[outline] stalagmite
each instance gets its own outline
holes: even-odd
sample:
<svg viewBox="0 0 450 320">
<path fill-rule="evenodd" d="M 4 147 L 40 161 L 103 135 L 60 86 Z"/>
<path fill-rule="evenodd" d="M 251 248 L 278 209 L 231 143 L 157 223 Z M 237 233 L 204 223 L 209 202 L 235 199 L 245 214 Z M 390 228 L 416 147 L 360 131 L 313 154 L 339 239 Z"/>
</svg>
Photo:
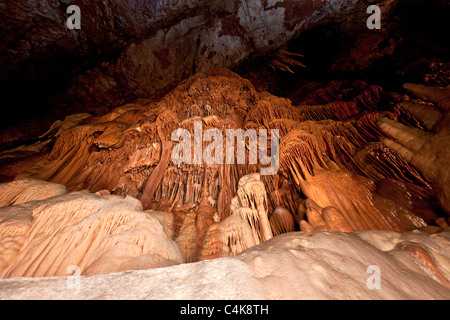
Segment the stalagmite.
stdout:
<svg viewBox="0 0 450 320">
<path fill-rule="evenodd" d="M 234 256 L 242 252 L 256 244 L 250 227 L 247 222 L 242 219 L 239 215 L 231 215 L 225 219 L 210 226 L 205 236 L 199 260 L 204 260 L 225 257 Z"/>
<path fill-rule="evenodd" d="M 252 230 L 253 236 L 256 244 L 258 244 L 268 240 L 273 237 L 269 222 L 267 196 L 264 185 L 262 182 L 259 174 L 251 174 L 240 179 L 236 197 L 233 198 L 231 202 L 231 212 L 238 215 L 249 224 Z"/>
<path fill-rule="evenodd" d="M 294 232 L 295 230 L 294 219 L 291 213 L 286 209 L 280 206 L 277 206 L 271 215 L 269 220 L 274 237 L 283 233 Z"/>
<path fill-rule="evenodd" d="M 69 266 L 77 266 L 82 274 L 100 274 L 133 269 L 145 269 L 182 263 L 183 259 L 176 244 L 168 238 L 160 222 L 155 218 L 141 211 L 142 207 L 139 201 L 130 197 L 123 198 L 116 196 L 100 196 L 83 192 L 55 196 L 45 199 L 37 200 L 14 206 L 0 208 L 0 247 L 5 249 L 0 252 L 0 277 L 5 278 L 19 277 L 60 276 L 67 275 Z M 46 182 L 41 182 L 39 186 L 43 194 L 50 195 L 54 186 Z"/>
</svg>

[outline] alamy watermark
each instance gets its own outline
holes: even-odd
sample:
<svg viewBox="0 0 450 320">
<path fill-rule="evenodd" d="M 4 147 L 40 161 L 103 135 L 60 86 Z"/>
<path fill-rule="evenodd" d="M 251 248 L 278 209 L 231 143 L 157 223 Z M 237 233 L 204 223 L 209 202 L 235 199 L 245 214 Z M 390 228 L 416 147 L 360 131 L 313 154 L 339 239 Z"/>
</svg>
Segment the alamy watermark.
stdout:
<svg viewBox="0 0 450 320">
<path fill-rule="evenodd" d="M 270 155 L 268 155 L 268 129 L 262 129 L 258 130 L 253 129 L 249 129 L 245 131 L 241 129 L 226 129 L 225 136 L 222 131 L 218 129 L 212 129 L 206 130 L 203 134 L 203 125 L 202 121 L 195 121 L 194 126 L 193 138 L 189 130 L 180 128 L 174 131 L 171 136 L 171 140 L 175 142 L 179 142 L 172 150 L 171 157 L 174 164 L 188 164 L 201 165 L 202 163 L 209 164 L 258 164 L 258 153 L 259 155 L 259 162 L 262 166 L 266 166 L 270 164 L 270 167 L 261 167 L 261 175 L 275 175 L 279 169 L 279 129 L 270 129 Z M 211 142 L 211 143 L 203 150 L 203 142 Z M 246 137 L 248 140 L 248 149 L 246 143 Z M 225 141 L 225 151 L 224 148 L 224 139 Z"/>
<path fill-rule="evenodd" d="M 71 265 L 67 267 L 66 273 L 71 275 L 67 277 L 66 284 L 67 289 L 72 290 L 77 290 L 81 288 L 81 268 L 75 265 Z"/>
<path fill-rule="evenodd" d="M 66 13 L 70 15 L 66 22 L 66 27 L 70 30 L 79 29 L 77 30 L 81 29 L 81 10 L 79 6 L 75 5 L 71 5 L 67 8 Z"/>
<path fill-rule="evenodd" d="M 79 6 L 75 5 L 71 5 L 67 8 L 66 13 L 70 15 L 66 22 L 66 27 L 70 30 L 81 29 L 81 10 Z M 371 14 L 367 20 L 366 25 L 369 30 L 377 29 L 381 29 L 381 8 L 377 5 L 370 5 L 367 9 L 367 14 Z"/>
<path fill-rule="evenodd" d="M 381 270 L 379 266 L 375 265 L 372 265 L 368 267 L 366 273 L 371 274 L 368 278 L 366 282 L 367 288 L 370 290 L 381 290 Z"/>
<path fill-rule="evenodd" d="M 367 8 L 367 14 L 371 14 L 367 20 L 366 25 L 367 23 L 367 28 L 370 30 L 377 29 L 381 29 L 381 10 L 379 6 L 377 5 L 372 5 Z"/>
</svg>

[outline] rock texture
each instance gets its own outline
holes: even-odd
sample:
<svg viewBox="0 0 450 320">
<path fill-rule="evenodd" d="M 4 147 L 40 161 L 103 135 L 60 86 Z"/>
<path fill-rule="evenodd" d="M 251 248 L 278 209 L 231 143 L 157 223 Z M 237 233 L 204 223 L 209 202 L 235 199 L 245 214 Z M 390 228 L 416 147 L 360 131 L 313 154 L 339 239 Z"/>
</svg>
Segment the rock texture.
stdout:
<svg viewBox="0 0 450 320">
<path fill-rule="evenodd" d="M 2 44 L 2 63 L 12 75 L 20 67 L 26 67 L 31 71 L 30 77 L 41 71 L 46 72 L 39 77 L 47 76 L 73 75 L 87 69 L 89 65 L 81 64 L 76 71 L 60 68 L 60 61 L 52 65 L 52 57 L 67 56 L 69 64 L 94 58 L 98 67 L 81 77 L 94 77 L 103 80 L 102 88 L 125 86 L 138 96 L 145 92 L 146 98 L 169 86 L 177 84 L 185 74 L 192 75 L 193 71 L 203 71 L 211 67 L 230 67 L 248 59 L 250 55 L 260 54 L 280 47 L 300 32 L 326 20 L 337 21 L 355 10 L 359 1 L 355 0 L 314 2 L 309 0 L 299 3 L 295 1 L 265 1 L 259 0 L 248 3 L 244 1 L 186 1 L 132 1 L 125 4 L 112 0 L 99 3 L 84 1 L 75 1 L 71 3 L 79 6 L 82 14 L 82 28 L 78 30 L 67 30 L 65 23 L 68 17 L 66 10 L 69 5 L 63 2 L 49 0 L 36 4 L 31 1 L 6 2 L 2 6 L 3 27 L 1 33 L 4 40 Z M 110 61 L 104 58 L 113 56 L 120 51 L 118 59 Z M 86 85 L 89 81 L 75 81 L 73 86 Z M 88 87 L 75 89 L 87 93 Z M 19 24 L 25 26 L 19 30 L 13 29 Z M 101 92 L 107 94 L 108 89 Z M 2 83 L 7 79 L 2 77 Z"/>
<path fill-rule="evenodd" d="M 251 227 L 255 243 L 259 244 L 268 240 L 273 237 L 272 231 L 269 223 L 268 210 L 268 203 L 267 196 L 264 185 L 261 181 L 261 178 L 259 174 L 251 174 L 240 179 L 236 197 L 232 199 L 230 209 L 233 215 L 237 215 L 246 221 Z"/>
<path fill-rule="evenodd" d="M 26 179 L 17 180 L 10 183 L 0 184 L 0 195 L 1 193 L 0 207 L 16 205 L 22 204 L 30 201 L 47 199 L 53 197 L 62 195 L 66 193 L 66 188 L 62 185 L 47 182 L 30 178 L 24 178 Z"/>
<path fill-rule="evenodd" d="M 444 0 L 381 1 L 382 30 L 367 30 L 367 0 L 306 0 L 204 1 L 180 0 L 84 1 L 19 1 L 0 2 L 0 63 L 4 66 L 0 84 L 9 110 L 16 111 L 22 123 L 14 123 L 14 117 L 3 117 L 10 128 L 0 134 L 0 183 L 0 228 L 0 290 L 0 298 L 107 298 L 348 299 L 444 299 L 449 297 L 449 247 L 450 178 L 447 166 L 450 159 L 450 108 L 449 65 L 438 57 L 448 57 L 448 48 L 432 31 L 441 29 L 440 17 L 445 17 L 450 7 Z M 69 3 L 81 7 L 82 29 L 70 30 L 65 25 Z M 352 79 L 356 76 L 381 82 L 383 87 L 358 80 L 310 81 L 305 79 Z M 370 269 L 380 272 L 381 289 L 368 282 Z M 432 86 L 409 84 L 398 86 L 408 77 Z M 291 75 L 309 63 L 313 66 L 300 77 Z M 430 28 L 423 32 L 414 25 L 418 18 Z M 71 281 L 82 282 L 74 291 Z M 7 279 L 32 276 L 40 279 Z M 71 278 L 56 278 L 74 273 Z"/>
<path fill-rule="evenodd" d="M 299 54 L 306 50 L 312 57 L 319 53 L 300 48 L 300 52 L 288 52 L 286 45 L 294 39 L 307 42 L 302 37 L 305 32 L 325 27 L 336 31 L 346 44 L 337 57 L 333 68 L 340 71 L 353 72 L 366 69 L 376 62 L 392 56 L 403 43 L 398 30 L 412 32 L 402 26 L 415 10 L 423 10 L 423 1 L 411 1 L 400 23 L 396 18 L 405 11 L 398 0 L 379 1 L 383 15 L 383 30 L 369 33 L 364 22 L 367 18 L 367 2 L 359 0 L 295 1 L 290 0 L 222 1 L 161 0 L 153 1 L 130 1 L 125 4 L 112 0 L 96 3 L 82 0 L 69 2 L 47 0 L 37 4 L 31 1 L 2 2 L 0 14 L 3 22 L 0 31 L 3 40 L 0 50 L 0 60 L 4 68 L 0 81 L 0 86 L 14 98 L 26 104 L 37 101 L 41 110 L 50 106 L 60 119 L 69 114 L 89 112 L 101 114 L 138 97 L 158 99 L 175 87 L 181 80 L 214 67 L 234 68 L 259 59 L 267 60 L 264 65 L 288 71 L 301 64 Z M 79 31 L 66 29 L 67 7 L 71 4 L 79 5 L 81 11 L 82 27 Z M 39 131 L 39 127 L 31 121 L 27 126 L 10 128 L 2 137 L 1 142 L 17 139 L 26 130 Z M 435 0 L 432 7 L 437 11 L 444 12 L 449 9 L 445 1 Z M 314 38 L 323 37 L 327 43 L 326 34 L 318 33 Z M 28 112 L 38 116 L 38 112 L 30 107 Z M 24 90 L 33 94 L 20 95 Z M 49 115 L 47 122 L 55 116 Z"/>
<path fill-rule="evenodd" d="M 390 135 L 382 123 L 399 123 L 410 132 L 422 127 L 414 112 L 408 112 L 403 102 L 412 98 L 384 91 L 381 87 L 361 82 L 332 81 L 326 84 L 306 84 L 298 89 L 294 102 L 255 89 L 251 82 L 226 69 L 211 69 L 186 80 L 158 102 L 139 101 L 119 107 L 101 117 L 79 114 L 55 123 L 50 130 L 39 138 L 47 147 L 35 151 L 0 168 L 1 176 L 18 179 L 30 177 L 64 185 L 69 192 L 87 189 L 91 192 L 135 197 L 140 200 L 144 209 L 172 213 L 172 219 L 166 228 L 179 246 L 185 261 L 192 262 L 211 256 L 236 254 L 252 245 L 262 243 L 275 235 L 296 230 L 335 231 L 389 230 L 401 232 L 436 224 L 441 213 L 435 197 L 447 189 L 448 184 L 429 175 L 418 165 L 419 171 L 408 162 L 410 156 L 382 145 Z M 275 175 L 259 175 L 265 165 L 249 161 L 256 154 L 250 140 L 244 140 L 245 163 L 238 163 L 239 139 L 235 140 L 234 152 L 227 152 L 226 130 L 243 130 L 277 129 L 279 133 L 279 168 Z M 223 135 L 223 151 L 219 148 L 212 163 L 205 158 L 196 159 L 195 147 L 210 148 L 208 139 L 196 143 L 195 134 L 205 135 L 211 128 Z M 191 152 L 180 152 L 181 141 L 173 138 L 180 128 L 189 133 L 192 139 L 186 143 Z M 241 220 L 234 219 L 233 226 L 224 222 L 230 215 L 239 215 Z M 224 240 L 229 236 L 233 238 L 238 235 L 237 246 Z M 253 240 L 247 239 L 247 226 L 252 230 Z M 183 154 L 183 161 L 175 162 L 174 155 Z M 267 139 L 268 153 L 272 147 L 270 134 Z M 5 197 L 5 205 L 16 201 Z M 435 163 L 434 168 L 446 168 L 441 164 Z M 447 138 L 441 138 L 441 145 L 447 144 Z M 433 155 L 438 151 L 429 149 L 428 154 Z M 446 200 L 439 195 L 443 208 Z M 445 172 L 436 176 L 445 179 Z M 440 119 L 441 112 L 433 116 Z M 443 153 L 440 162 L 447 157 Z M 226 164 L 231 159 L 234 164 Z"/>
<path fill-rule="evenodd" d="M 21 180 L 2 186 L 5 195 L 18 200 L 28 199 L 24 204 L 18 201 L 9 206 L 0 208 L 0 278 L 22 277 L 65 276 L 71 266 L 76 266 L 81 274 L 100 274 L 128 270 L 145 269 L 172 265 L 184 262 L 178 247 L 165 232 L 163 226 L 152 213 L 144 213 L 140 202 L 130 197 L 123 198 L 118 196 L 105 195 L 101 196 L 83 192 L 60 195 L 62 186 L 34 180 Z M 16 185 L 31 186 L 25 189 L 18 189 Z M 50 191 L 57 189 L 58 194 L 52 197 Z M 45 194 L 50 198 L 42 199 Z M 36 195 L 36 189 L 41 191 Z"/>
<path fill-rule="evenodd" d="M 77 283 L 74 277 L 5 279 L 0 281 L 0 299 L 199 299 L 298 299 L 302 300 L 315 299 L 417 299 L 421 300 L 448 299 L 450 295 L 448 252 L 450 233 L 427 234 L 419 232 L 397 233 L 389 231 L 367 231 L 349 234 L 337 233 L 291 233 L 276 237 L 235 257 L 218 259 L 164 268 L 94 276 L 82 276 Z M 380 273 L 380 289 L 371 287 L 373 274 L 369 266 L 378 266 Z"/>
<path fill-rule="evenodd" d="M 450 211 L 450 174 L 446 167 L 446 165 L 450 159 L 450 152 L 448 145 L 450 138 L 450 85 L 445 88 L 439 87 L 429 87 L 421 85 L 409 84 L 405 84 L 405 88 L 413 93 L 413 94 L 434 104 L 424 103 L 405 102 L 401 106 L 413 114 L 421 121 L 423 128 L 408 128 L 402 125 L 386 119 L 381 119 L 379 125 L 385 133 L 392 137 L 395 141 L 387 138 L 383 139 L 383 143 L 394 150 L 421 171 L 427 179 L 433 182 L 437 189 L 438 197 L 444 209 L 448 214 Z"/>
</svg>

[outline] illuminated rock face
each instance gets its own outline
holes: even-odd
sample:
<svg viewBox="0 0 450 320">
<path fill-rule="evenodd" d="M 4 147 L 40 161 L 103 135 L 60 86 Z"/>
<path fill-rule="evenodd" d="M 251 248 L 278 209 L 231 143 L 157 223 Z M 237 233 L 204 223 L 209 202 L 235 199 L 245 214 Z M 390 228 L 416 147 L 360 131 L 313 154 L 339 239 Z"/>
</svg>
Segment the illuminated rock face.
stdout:
<svg viewBox="0 0 450 320">
<path fill-rule="evenodd" d="M 423 228 L 437 221 L 433 193 L 446 194 L 445 174 L 428 180 L 407 162 L 413 160 L 399 148 L 399 155 L 379 142 L 390 143 L 382 133 L 392 134 L 393 127 L 409 131 L 421 126 L 418 120 L 399 105 L 400 96 L 383 92 L 381 88 L 360 82 L 348 83 L 334 81 L 303 96 L 296 107 L 289 100 L 257 91 L 250 82 L 225 69 L 214 69 L 204 73 L 200 73 L 181 84 L 159 102 L 127 104 L 101 117 L 76 115 L 55 123 L 49 131 L 40 137 L 41 143 L 50 147 L 36 147 L 35 155 L 10 164 L 1 169 L 3 175 L 17 175 L 16 180 L 0 186 L 2 193 L 1 214 L 1 277 L 66 275 L 69 266 L 78 266 L 82 274 L 99 274 L 125 270 L 144 269 L 238 255 L 277 236 L 297 230 L 352 233 L 367 230 L 383 230 L 401 232 Z M 174 164 L 172 152 L 176 143 L 170 137 L 180 127 L 193 135 L 200 129 L 203 134 L 209 129 L 275 129 L 279 130 L 279 171 L 273 175 L 260 175 L 262 164 L 238 164 L 195 162 Z M 434 267 L 426 251 L 411 244 L 402 248 L 419 256 L 440 278 L 443 273 Z M 447 96 L 433 96 L 444 106 Z M 248 143 L 245 160 L 252 156 L 252 149 Z M 445 229 L 447 221 L 440 219 L 438 224 Z M 440 121 L 442 113 L 436 114 L 436 123 Z M 446 206 L 445 197 L 440 197 L 442 206 Z M 196 147 L 195 138 L 187 144 Z M 437 159 L 433 168 L 442 167 Z M 392 120 L 404 122 L 403 128 Z M 204 141 L 197 146 L 204 147 L 209 144 Z"/>
<path fill-rule="evenodd" d="M 407 12 L 423 12 L 423 2 L 418 0 L 411 1 L 405 7 L 399 0 L 381 1 L 383 23 L 382 30 L 373 32 L 368 30 L 365 22 L 368 18 L 366 1 L 358 0 L 299 1 L 285 0 L 270 1 L 254 0 L 250 2 L 230 0 L 218 1 L 165 0 L 129 1 L 125 4 L 116 0 L 110 0 L 99 3 L 79 2 L 81 14 L 81 30 L 70 30 L 66 27 L 67 7 L 73 3 L 45 0 L 38 4 L 25 0 L 5 4 L 2 8 L 2 23 L 5 27 L 0 30 L 2 41 L 0 58 L 5 70 L 0 76 L 0 85 L 11 100 L 21 102 L 38 117 L 46 112 L 45 125 L 29 119 L 26 125 L 12 128 L 0 135 L 0 142 L 11 141 L 26 134 L 39 131 L 50 123 L 67 115 L 86 112 L 100 114 L 138 98 L 159 99 L 184 79 L 214 67 L 237 68 L 257 59 L 265 59 L 263 65 L 287 70 L 294 65 L 284 46 L 291 41 L 304 41 L 303 34 L 313 32 L 315 43 L 322 43 L 321 47 L 335 56 L 334 70 L 357 73 L 374 65 L 379 61 L 396 55 L 396 61 L 402 60 L 402 52 L 411 52 L 403 47 L 402 32 L 412 32 L 403 22 L 408 22 L 408 16 L 399 22 L 399 14 L 408 6 Z M 342 38 L 342 50 L 325 45 L 330 40 L 321 31 L 322 27 Z M 444 15 L 449 5 L 444 1 L 437 0 L 425 8 L 432 8 Z M 305 47 L 317 47 L 307 42 L 302 48 L 299 44 L 296 50 L 300 55 L 308 52 Z M 434 14 L 423 13 L 429 20 Z M 21 112 L 16 111 L 17 118 L 21 120 Z M 309 56 L 322 56 L 312 51 Z M 421 33 L 416 38 L 428 38 Z"/>
<path fill-rule="evenodd" d="M 40 181 L 19 180 L 12 183 L 1 186 L 4 192 L 11 195 L 22 195 L 27 194 L 28 202 L 0 208 L 0 277 L 5 278 L 20 277 L 63 276 L 74 271 L 68 270 L 73 266 L 82 274 L 99 274 L 134 269 L 145 269 L 172 265 L 182 263 L 183 259 L 177 245 L 168 236 L 159 220 L 151 213 L 143 213 L 141 202 L 130 197 L 123 198 L 109 195 L 101 196 L 84 192 L 58 195 L 42 200 L 42 194 L 50 195 L 48 191 L 55 190 L 55 185 Z M 20 183 L 24 186 L 32 184 L 35 188 L 39 187 L 40 193 L 36 193 L 32 187 L 18 191 L 16 185 Z"/>
<path fill-rule="evenodd" d="M 201 200 L 223 219 L 231 213 L 229 204 L 238 190 L 238 181 L 246 175 L 260 171 L 260 164 L 201 164 L 173 164 L 172 153 L 175 144 L 170 137 L 176 129 L 182 128 L 194 134 L 196 123 L 201 123 L 203 132 L 218 127 L 224 134 L 227 129 L 278 129 L 280 133 L 279 172 L 273 176 L 261 176 L 261 185 L 265 186 L 267 194 L 264 204 L 268 217 L 277 206 L 284 206 L 292 215 L 296 212 L 300 202 L 299 191 L 322 207 L 334 206 L 357 217 L 369 212 L 374 220 L 352 225 L 355 230 L 374 228 L 388 229 L 385 219 L 396 220 L 391 229 L 401 231 L 424 225 L 411 209 L 396 208 L 396 204 L 372 194 L 377 186 L 373 183 L 386 179 L 419 184 L 425 192 L 428 185 L 416 170 L 377 143 L 382 131 L 374 124 L 382 115 L 395 119 L 405 116 L 405 112 L 392 105 L 398 98 L 385 93 L 378 87 L 358 83 L 348 89 L 344 83 L 334 82 L 308 95 L 300 106 L 293 106 L 289 100 L 261 92 L 257 92 L 250 82 L 225 69 L 216 69 L 195 76 L 184 82 L 159 102 L 155 103 L 125 105 L 102 117 L 82 117 L 78 120 L 67 119 L 62 123 L 58 123 L 42 138 L 56 141 L 50 152 L 38 158 L 4 167 L 3 174 L 21 177 L 29 176 L 66 185 L 69 191 L 87 188 L 92 192 L 108 190 L 114 194 L 129 195 L 140 199 L 146 209 L 178 212 L 175 224 L 178 233 L 188 210 L 198 210 Z M 262 237 L 268 240 L 270 232 L 260 230 Z M 379 160 L 381 156 L 389 162 L 387 169 Z M 333 187 L 327 186 L 327 181 L 332 183 Z M 264 228 L 268 231 L 268 222 Z"/>
<path fill-rule="evenodd" d="M 363 82 L 334 81 L 313 90 L 299 88 L 295 105 L 289 100 L 256 90 L 249 81 L 226 69 L 213 69 L 186 80 L 158 102 L 138 102 L 122 106 L 103 116 L 75 115 L 55 123 L 49 131 L 40 137 L 41 143 L 50 147 L 37 148 L 34 155 L 2 167 L 0 174 L 14 178 L 31 177 L 64 185 L 70 191 L 87 189 L 91 192 L 104 192 L 138 198 L 146 209 L 173 213 L 172 238 L 185 243 L 184 256 L 187 261 L 198 261 L 209 228 L 234 213 L 249 223 L 256 244 L 264 242 L 276 234 L 297 230 L 347 231 L 378 230 L 407 231 L 433 224 L 437 218 L 433 196 L 439 194 L 442 206 L 446 208 L 446 171 L 439 175 L 425 174 L 442 168 L 443 154 L 428 172 L 425 165 L 416 169 L 407 162 L 413 158 L 400 151 L 398 155 L 378 141 L 386 142 L 391 131 L 383 123 L 392 124 L 396 119 L 412 130 L 421 126 L 416 117 L 397 104 L 406 98 L 396 94 L 384 92 L 379 86 L 371 86 Z M 195 162 L 195 151 L 187 163 L 174 164 L 173 153 L 176 143 L 171 136 L 178 129 L 183 129 L 193 137 L 188 144 L 194 151 L 199 145 L 202 151 L 210 144 L 206 140 L 197 144 L 195 136 L 199 124 L 202 135 L 214 128 L 225 137 L 226 130 L 243 129 L 247 130 L 276 129 L 279 133 L 279 168 L 275 175 L 258 175 L 263 165 L 248 162 L 255 152 L 248 141 L 244 164 L 226 164 L 227 150 L 223 152 L 224 161 L 217 163 Z M 445 125 L 436 126 L 441 145 L 446 144 Z M 17 199 L 5 195 L 3 205 L 23 201 L 18 193 Z M 446 121 L 437 110 L 434 122 Z M 445 97 L 438 96 L 439 104 L 445 105 Z M 433 147 L 429 154 L 441 154 Z M 443 88 L 438 94 L 445 95 Z"/>
<path fill-rule="evenodd" d="M 450 237 L 449 232 L 430 235 L 419 232 L 409 232 L 401 234 L 389 231 L 367 231 L 349 234 L 337 233 L 292 233 L 279 236 L 252 248 L 237 256 L 163 268 L 77 278 L 79 283 L 73 277 L 0 280 L 0 299 L 209 299 L 359 299 L 448 299 L 450 295 L 448 252 Z M 74 287 L 75 282 L 80 286 Z"/>
<path fill-rule="evenodd" d="M 446 167 L 446 164 L 450 158 L 450 151 L 448 147 L 450 136 L 450 85 L 445 88 L 441 87 L 428 87 L 421 85 L 405 84 L 405 88 L 419 98 L 426 99 L 432 102 L 432 104 L 406 102 L 400 105 L 419 119 L 423 125 L 423 128 L 408 128 L 403 125 L 385 119 L 381 119 L 379 125 L 386 134 L 395 140 L 387 139 L 383 139 L 383 143 L 394 150 L 422 172 L 425 177 L 435 184 L 438 197 L 443 208 L 448 213 L 450 213 L 450 174 Z"/>
<path fill-rule="evenodd" d="M 68 1 L 20 1 L 2 4 L 2 40 L 0 58 L 5 71 L 0 75 L 0 86 L 15 103 L 10 109 L 29 119 L 0 134 L 0 182 L 0 211 L 0 278 L 65 276 L 75 271 L 90 288 L 77 291 L 78 298 L 98 297 L 177 298 L 297 299 L 310 298 L 348 299 L 363 298 L 449 298 L 448 228 L 450 208 L 449 143 L 449 65 L 422 54 L 428 48 L 445 55 L 431 31 L 407 31 L 424 1 L 381 1 L 382 30 L 367 30 L 367 1 L 354 0 L 154 1 L 80 1 L 82 29 L 70 30 L 66 27 Z M 43 297 L 34 291 L 44 283 L 63 296 L 75 297 L 60 285 L 64 279 L 12 280 L 0 280 L 0 296 L 21 297 L 13 288 L 30 288 L 23 297 Z M 339 72 L 340 78 L 360 76 L 383 86 L 354 81 L 309 82 L 308 69 L 319 79 L 322 68 Z M 442 0 L 426 2 L 430 10 L 419 11 L 423 17 L 435 9 L 443 17 L 450 7 Z M 313 63 L 299 76 L 289 78 L 288 73 L 303 65 L 304 59 Z M 422 83 L 441 87 L 408 84 L 398 87 L 409 74 Z M 393 68 L 394 80 L 382 72 L 399 62 L 403 65 Z M 424 61 L 432 74 L 415 73 Z M 380 80 L 369 73 L 381 63 Z M 337 34 L 341 48 L 326 40 Z M 45 127 L 33 115 L 41 112 Z M 304 51 L 318 55 L 313 58 L 298 54 Z M 109 273 L 156 268 L 115 275 Z M 44 108 L 52 108 L 52 116 L 45 115 Z M 46 290 L 43 296 L 56 297 Z M 168 288 L 159 286 L 163 278 Z"/>
</svg>

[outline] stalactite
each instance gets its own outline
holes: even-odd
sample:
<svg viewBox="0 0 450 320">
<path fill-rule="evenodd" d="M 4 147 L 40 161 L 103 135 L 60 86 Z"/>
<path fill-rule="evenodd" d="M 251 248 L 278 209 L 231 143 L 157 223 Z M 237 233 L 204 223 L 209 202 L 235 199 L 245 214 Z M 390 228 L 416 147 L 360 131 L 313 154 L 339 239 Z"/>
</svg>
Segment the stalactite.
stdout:
<svg viewBox="0 0 450 320">
<path fill-rule="evenodd" d="M 107 195 L 133 196 L 141 200 L 144 208 L 168 213 L 172 217 L 163 224 L 179 247 L 184 261 L 192 262 L 204 259 L 234 255 L 249 247 L 284 233 L 300 230 L 309 231 L 348 232 L 376 229 L 400 231 L 412 230 L 436 223 L 438 206 L 434 198 L 439 189 L 435 175 L 423 175 L 421 167 L 414 164 L 411 153 L 427 146 L 436 138 L 433 132 L 421 132 L 421 128 L 441 132 L 446 130 L 437 117 L 445 115 L 444 108 L 433 107 L 428 118 L 422 107 L 431 103 L 410 99 L 411 104 L 399 103 L 401 96 L 385 92 L 380 87 L 361 82 L 333 81 L 327 84 L 306 84 L 295 93 L 295 105 L 288 99 L 257 91 L 250 82 L 225 69 L 217 69 L 198 74 L 184 81 L 160 101 L 125 105 L 101 117 L 78 115 L 55 124 L 42 138 L 50 140 L 40 157 L 0 169 L 0 174 L 19 172 L 17 179 L 28 176 L 65 184 L 69 192 L 85 189 Z M 237 144 L 232 151 L 234 163 L 226 164 L 226 130 L 278 130 L 280 138 L 279 153 L 279 170 L 276 175 L 260 176 L 261 164 L 249 164 L 250 157 L 259 153 L 252 150 L 249 139 L 244 140 L 245 164 L 237 164 Z M 200 123 L 202 137 L 208 129 L 217 129 L 224 137 L 224 160 L 221 164 L 193 163 L 195 140 L 191 139 L 191 163 L 173 164 L 171 154 L 176 141 L 171 141 L 171 134 L 177 129 L 185 129 L 193 138 Z M 15 196 L 5 199 L 7 205 L 28 201 L 13 192 Z M 446 105 L 444 91 L 438 91 L 440 103 Z M 422 87 L 407 87 L 434 96 Z M 202 152 L 212 141 L 201 141 Z M 268 135 L 268 152 L 271 151 L 271 135 Z"/>
</svg>

